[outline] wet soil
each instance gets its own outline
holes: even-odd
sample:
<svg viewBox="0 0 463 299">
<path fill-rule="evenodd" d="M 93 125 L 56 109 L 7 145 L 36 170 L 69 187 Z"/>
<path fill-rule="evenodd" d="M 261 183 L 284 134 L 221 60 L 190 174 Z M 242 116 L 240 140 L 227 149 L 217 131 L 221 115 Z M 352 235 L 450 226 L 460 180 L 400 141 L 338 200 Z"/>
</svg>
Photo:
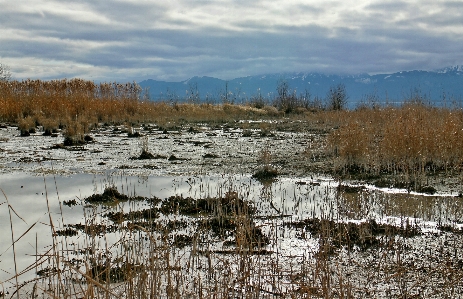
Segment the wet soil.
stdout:
<svg viewBox="0 0 463 299">
<path fill-rule="evenodd" d="M 129 175 L 184 175 L 207 174 L 254 174 L 257 178 L 267 180 L 270 176 L 289 177 L 305 177 L 319 174 L 328 175 L 345 182 L 375 185 L 380 188 L 398 188 L 413 192 L 432 194 L 440 193 L 463 194 L 461 174 L 454 174 L 448 171 L 435 173 L 415 179 L 398 174 L 383 174 L 377 177 L 356 171 L 334 172 L 334 158 L 326 148 L 327 137 L 332 128 L 321 126 L 313 127 L 313 124 L 300 120 L 282 120 L 276 121 L 241 121 L 219 124 L 202 123 L 177 125 L 168 129 L 151 124 L 144 124 L 130 128 L 130 137 L 127 136 L 129 129 L 122 126 L 102 125 L 94 129 L 78 144 L 67 144 L 70 138 L 65 138 L 59 130 L 54 135 L 59 137 L 44 136 L 44 131 L 40 128 L 26 137 L 21 137 L 17 127 L 5 125 L 0 128 L 0 172 L 6 173 L 14 171 L 42 174 L 104 173 L 108 171 L 122 170 Z M 271 155 L 270 165 L 263 165 L 258 156 L 265 148 Z"/>
<path fill-rule="evenodd" d="M 324 148 L 323 135 L 315 135 L 309 131 L 304 123 L 298 122 L 281 121 L 274 124 L 270 123 L 272 134 L 260 134 L 259 123 L 252 124 L 240 122 L 220 124 L 196 124 L 193 131 L 190 125 L 177 126 L 176 130 L 163 131 L 155 130 L 145 131 L 142 126 L 134 131 L 143 133 L 143 138 L 128 138 L 126 132 L 119 127 L 102 126 L 94 130 L 88 135 L 92 142 L 69 146 L 64 145 L 65 138 L 60 131 L 57 139 L 43 134 L 39 127 L 38 132 L 27 137 L 21 137 L 17 127 L 8 126 L 0 129 L 0 171 L 4 173 L 14 171 L 44 173 L 70 174 L 82 172 L 89 173 L 102 173 L 109 170 L 119 169 L 123 166 L 130 173 L 191 175 L 199 173 L 230 174 L 256 173 L 262 166 L 258 160 L 260 151 L 266 146 L 272 155 L 272 164 L 282 176 L 303 176 L 311 172 L 326 172 L 328 165 L 317 158 Z M 144 168 L 142 162 L 150 159 L 152 169 Z M 243 134 L 243 126 L 250 127 L 251 134 Z M 143 148 L 143 139 L 148 138 L 147 148 Z M 33 159 L 34 163 L 24 163 L 25 159 Z M 310 146 L 313 150 L 311 155 L 307 154 Z"/>
<path fill-rule="evenodd" d="M 153 231 L 170 234 L 172 245 L 181 248 L 192 244 L 194 239 L 191 234 L 187 236 L 181 233 L 174 232 L 179 229 L 189 228 L 194 230 L 193 235 L 199 235 L 210 234 L 219 240 L 230 239 L 224 243 L 228 246 L 238 246 L 252 248 L 260 248 L 268 244 L 270 240 L 255 223 L 254 216 L 257 210 L 251 203 L 240 198 L 236 192 L 228 192 L 222 197 L 196 199 L 179 195 L 171 196 L 162 200 L 157 198 L 146 198 L 138 196 L 131 197 L 120 194 L 114 187 L 107 187 L 102 194 L 94 194 L 84 199 L 84 202 L 94 205 L 104 205 L 117 201 L 143 201 L 149 204 L 150 208 L 135 210 L 127 212 L 117 211 L 110 211 L 101 215 L 115 224 L 90 223 L 83 224 L 68 224 L 66 228 L 55 233 L 59 236 L 76 236 L 78 231 L 91 236 L 125 230 L 130 231 L 134 230 Z M 172 215 L 182 215 L 188 217 L 181 221 L 170 221 L 167 225 L 162 223 Z M 240 234 L 241 228 L 246 228 L 246 232 Z M 165 215 L 162 219 L 160 214 Z"/>
</svg>

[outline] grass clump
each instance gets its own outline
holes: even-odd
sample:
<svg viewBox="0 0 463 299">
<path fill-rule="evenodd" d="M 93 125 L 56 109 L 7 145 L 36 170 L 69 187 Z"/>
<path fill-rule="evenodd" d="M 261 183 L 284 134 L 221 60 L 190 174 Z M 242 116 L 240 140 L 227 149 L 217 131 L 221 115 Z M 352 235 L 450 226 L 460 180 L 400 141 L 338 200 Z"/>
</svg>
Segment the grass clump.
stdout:
<svg viewBox="0 0 463 299">
<path fill-rule="evenodd" d="M 105 263 L 96 263 L 90 268 L 91 278 L 98 282 L 105 283 L 118 283 L 126 281 L 131 278 L 138 272 L 140 272 L 143 267 L 139 265 L 135 265 L 131 263 L 123 263 L 119 265 L 109 262 Z"/>
<path fill-rule="evenodd" d="M 31 117 L 30 116 L 20 120 L 18 124 L 18 128 L 20 131 L 20 135 L 21 137 L 25 137 L 30 136 L 31 133 L 36 133 L 35 124 L 35 120 Z"/>
<path fill-rule="evenodd" d="M 260 150 L 258 162 L 260 165 L 258 170 L 254 173 L 252 177 L 260 181 L 264 182 L 273 180 L 274 178 L 278 176 L 278 171 L 271 165 L 272 155 L 267 144 L 264 149 Z"/>
<path fill-rule="evenodd" d="M 77 201 L 74 199 L 70 200 L 65 200 L 63 201 L 63 205 L 68 206 L 70 207 L 75 206 L 77 205 Z"/>
<path fill-rule="evenodd" d="M 254 173 L 252 177 L 260 181 L 268 181 L 272 180 L 278 176 L 278 172 L 276 169 L 272 168 L 265 168 L 265 167 L 261 169 Z"/>
<path fill-rule="evenodd" d="M 162 201 L 160 208 L 161 212 L 166 215 L 172 214 L 193 215 L 206 215 L 208 214 L 222 216 L 231 216 L 244 213 L 247 214 L 254 214 L 256 210 L 250 203 L 239 198 L 237 192 L 228 192 L 222 197 L 207 198 L 195 199 L 190 197 L 176 196 L 172 196 Z"/>
<path fill-rule="evenodd" d="M 63 145 L 66 146 L 81 146 L 86 144 L 85 140 L 82 140 L 84 139 L 79 137 L 77 138 L 76 138 L 72 136 L 66 136 L 63 142 Z"/>
<path fill-rule="evenodd" d="M 116 187 L 107 187 L 102 194 L 94 194 L 84 199 L 85 202 L 94 204 L 105 203 L 112 203 L 118 201 L 128 201 L 130 198 L 126 195 L 119 193 L 119 192 Z"/>
<path fill-rule="evenodd" d="M 119 224 L 123 222 L 123 221 L 136 220 L 140 220 L 140 219 L 149 221 L 159 217 L 159 209 L 155 208 L 147 208 L 149 209 L 145 209 L 127 212 L 128 213 L 120 212 L 113 212 L 111 211 L 101 216 L 106 217 L 112 221 Z"/>
<path fill-rule="evenodd" d="M 149 143 L 148 136 L 144 136 L 141 140 L 140 144 L 141 150 L 141 152 L 139 156 L 135 156 L 130 158 L 130 160 L 139 160 L 158 159 L 166 159 L 166 157 L 160 155 L 156 155 L 156 156 L 149 152 Z"/>
<path fill-rule="evenodd" d="M 207 203 L 203 200 L 197 201 L 193 198 L 189 197 L 184 198 L 183 196 L 172 196 L 162 201 L 160 209 L 161 212 L 166 215 L 172 214 L 176 214 L 178 213 L 184 215 L 196 215 L 203 211 L 207 211 Z"/>
<path fill-rule="evenodd" d="M 71 228 L 66 228 L 62 230 L 57 230 L 55 233 L 56 236 L 75 236 L 79 233 L 77 231 Z"/>
<path fill-rule="evenodd" d="M 80 231 L 85 234 L 89 236 L 103 236 L 107 234 L 116 232 L 117 231 L 121 228 L 117 225 L 112 225 L 93 223 L 89 223 L 83 224 L 79 223 L 77 224 L 71 224 L 65 225 L 69 228 L 78 231 Z"/>
<path fill-rule="evenodd" d="M 413 237 L 421 234 L 421 230 L 416 226 L 411 225 L 407 222 L 404 227 L 399 227 L 387 224 L 380 224 L 373 220 L 366 222 L 359 223 L 347 222 L 338 222 L 333 220 L 312 218 L 296 222 L 287 223 L 286 225 L 290 227 L 296 227 L 310 233 L 314 237 L 319 238 L 322 243 L 330 248 L 331 253 L 334 253 L 333 249 L 339 249 L 345 245 L 351 250 L 355 245 L 362 250 L 375 246 L 381 245 L 381 236 L 387 236 L 391 237 L 396 236 Z"/>
<path fill-rule="evenodd" d="M 151 153 L 144 150 L 143 150 L 138 157 L 132 157 L 129 159 L 134 160 L 141 160 L 152 159 L 156 159 L 157 157 L 152 154 Z"/>
</svg>

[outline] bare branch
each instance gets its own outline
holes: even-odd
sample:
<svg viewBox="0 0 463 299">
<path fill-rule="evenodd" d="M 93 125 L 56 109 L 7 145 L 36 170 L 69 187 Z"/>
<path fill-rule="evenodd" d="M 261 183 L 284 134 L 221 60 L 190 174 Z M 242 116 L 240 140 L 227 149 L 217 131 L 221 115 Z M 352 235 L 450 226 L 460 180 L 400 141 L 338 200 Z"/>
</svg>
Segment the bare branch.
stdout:
<svg viewBox="0 0 463 299">
<path fill-rule="evenodd" d="M 0 63 L 0 81 L 9 81 L 11 78 L 11 74 L 9 66 L 8 66 L 4 64 Z"/>
</svg>

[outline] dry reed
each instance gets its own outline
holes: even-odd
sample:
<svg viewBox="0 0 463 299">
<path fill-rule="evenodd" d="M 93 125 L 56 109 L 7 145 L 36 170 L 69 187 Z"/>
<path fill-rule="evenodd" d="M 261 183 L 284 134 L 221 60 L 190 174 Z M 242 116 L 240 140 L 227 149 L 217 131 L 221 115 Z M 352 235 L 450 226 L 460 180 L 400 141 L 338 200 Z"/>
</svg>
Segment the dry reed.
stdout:
<svg viewBox="0 0 463 299">
<path fill-rule="evenodd" d="M 212 223 L 205 221 L 196 222 L 195 230 L 171 228 L 176 225 L 181 226 L 182 217 L 176 214 L 159 222 L 154 213 L 142 221 L 137 218 L 140 214 L 133 211 L 113 223 L 108 222 L 97 208 L 85 208 L 85 223 L 77 241 L 57 235 L 50 212 L 49 224 L 53 235 L 52 248 L 40 256 L 28 270 L 34 270 L 38 263 L 45 267 L 47 256 L 58 272 L 45 272 L 49 277 L 45 284 L 37 287 L 46 297 L 55 298 L 307 298 L 352 298 L 382 292 L 371 282 L 386 283 L 390 297 L 407 298 L 413 296 L 432 296 L 425 281 L 417 280 L 410 283 L 412 275 L 419 276 L 425 267 L 429 276 L 436 277 L 435 286 L 445 280 L 442 291 L 454 295 L 453 289 L 461 289 L 462 274 L 458 264 L 462 248 L 454 245 L 454 253 L 447 247 L 443 249 L 441 260 L 453 261 L 455 265 L 447 263 L 432 264 L 433 258 L 412 260 L 416 264 L 407 264 L 406 239 L 391 232 L 382 235 L 380 246 L 364 253 L 374 261 L 361 268 L 352 256 L 362 257 L 364 252 L 350 249 L 355 245 L 348 225 L 333 226 L 333 221 L 342 218 L 341 212 L 320 220 L 319 234 L 310 236 L 318 239 L 319 248 L 312 258 L 304 255 L 301 262 L 293 262 L 266 251 L 260 245 L 255 248 L 252 238 L 259 227 L 253 221 L 250 211 L 239 206 L 233 209 L 232 218 L 220 217 L 221 225 L 235 225 L 233 241 L 224 233 L 220 242 L 235 241 L 230 250 L 212 251 L 206 230 Z M 356 171 L 378 175 L 384 173 L 403 173 L 414 175 L 436 171 L 459 171 L 462 162 L 463 112 L 414 104 L 406 104 L 400 107 L 325 112 L 304 115 L 310 122 L 312 129 L 336 127 L 328 138 L 331 151 L 337 156 L 336 168 L 343 172 Z M 266 110 L 237 105 L 183 104 L 156 103 L 140 100 L 140 91 L 135 84 L 96 84 L 81 80 L 45 81 L 0 82 L 0 120 L 21 124 L 25 130 L 38 123 L 51 129 L 58 125 L 64 125 L 71 136 L 85 133 L 92 123 L 107 122 L 125 123 L 154 121 L 165 124 L 171 121 L 225 121 L 235 119 L 267 116 Z M 362 213 L 375 204 L 361 198 L 352 199 L 340 190 L 335 199 L 352 214 L 355 207 L 362 207 Z M 420 210 L 401 199 L 387 199 L 385 206 L 400 209 L 400 216 L 414 216 Z M 269 219 L 269 241 L 276 243 L 285 230 L 281 221 Z M 265 148 L 261 153 L 262 166 L 270 168 L 271 154 Z M 300 239 L 308 238 L 307 225 L 301 222 Z M 215 206 L 214 213 L 223 216 L 224 211 Z M 355 269 L 367 269 L 366 273 L 354 273 Z M 337 244 L 347 244 L 344 248 L 333 247 Z M 427 253 L 428 248 L 424 248 L 419 254 Z M 317 199 L 331 203 L 332 199 Z M 188 249 L 180 248 L 183 241 Z M 34 286 L 32 297 L 38 291 Z"/>
<path fill-rule="evenodd" d="M 224 105 L 154 102 L 144 99 L 141 88 L 135 83 L 120 84 L 116 83 L 104 83 L 96 84 L 92 82 L 79 79 L 65 80 L 46 81 L 35 80 L 0 82 L 0 121 L 20 124 L 22 130 L 27 130 L 40 124 L 50 130 L 59 126 L 68 128 L 70 135 L 85 134 L 91 126 L 101 123 L 127 123 L 156 122 L 163 124 L 172 121 L 187 121 L 191 122 L 212 121 L 222 122 L 242 118 L 254 118 L 273 115 L 274 111 L 269 112 L 264 109 L 259 109 L 244 105 L 222 104 Z"/>
<path fill-rule="evenodd" d="M 391 174 L 403 174 L 415 178 L 421 175 L 428 175 L 437 172 L 446 172 L 460 173 L 463 159 L 463 111 L 454 109 L 431 107 L 414 103 L 407 103 L 399 107 L 388 107 L 376 109 L 364 109 L 341 112 L 340 116 L 339 127 L 330 134 L 328 141 L 331 152 L 336 156 L 335 170 L 344 173 L 367 173 L 372 175 Z"/>
</svg>

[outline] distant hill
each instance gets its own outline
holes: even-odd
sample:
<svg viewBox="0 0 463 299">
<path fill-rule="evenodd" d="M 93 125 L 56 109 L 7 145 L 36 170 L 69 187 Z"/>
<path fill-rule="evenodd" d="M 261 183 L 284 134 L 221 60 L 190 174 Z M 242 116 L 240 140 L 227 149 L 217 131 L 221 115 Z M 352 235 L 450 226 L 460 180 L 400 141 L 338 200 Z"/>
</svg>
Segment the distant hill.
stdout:
<svg viewBox="0 0 463 299">
<path fill-rule="evenodd" d="M 365 74 L 340 76 L 315 73 L 292 73 L 270 74 L 238 78 L 227 81 L 210 77 L 194 77 L 181 82 L 169 82 L 150 80 L 139 82 L 140 86 L 149 90 L 150 98 L 154 100 L 206 100 L 212 102 L 221 102 L 223 98 L 233 99 L 239 102 L 261 94 L 265 98 L 273 99 L 277 94 L 277 87 L 280 81 L 284 80 L 288 83 L 290 91 L 295 91 L 297 95 L 309 93 L 312 99 L 316 97 L 323 100 L 330 87 L 341 83 L 345 85 L 349 98 L 349 106 L 354 106 L 358 103 L 369 98 L 374 98 L 380 102 L 401 102 L 414 96 L 419 96 L 436 105 L 450 105 L 454 102 L 461 104 L 463 97 L 463 66 L 455 66 L 433 71 L 404 71 L 391 74 L 383 74 L 371 75 Z"/>
</svg>

